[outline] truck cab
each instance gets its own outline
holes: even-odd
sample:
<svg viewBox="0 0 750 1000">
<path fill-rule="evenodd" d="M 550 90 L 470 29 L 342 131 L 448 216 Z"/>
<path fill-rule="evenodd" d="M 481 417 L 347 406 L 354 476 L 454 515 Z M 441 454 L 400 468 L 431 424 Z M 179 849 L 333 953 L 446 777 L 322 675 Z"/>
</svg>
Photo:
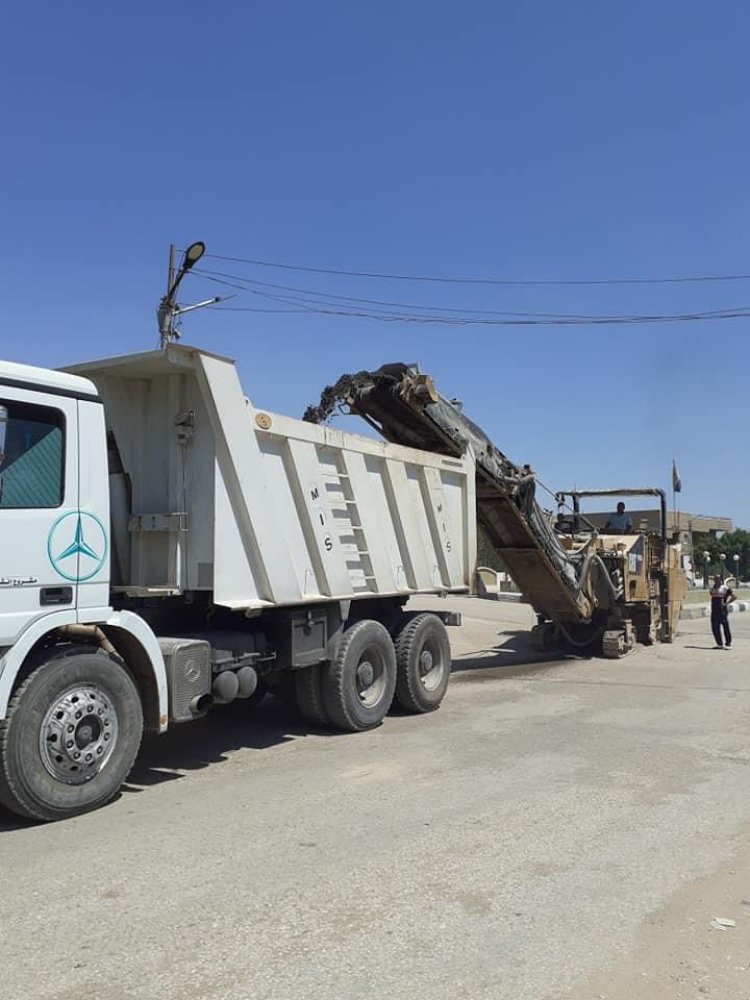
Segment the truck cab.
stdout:
<svg viewBox="0 0 750 1000">
<path fill-rule="evenodd" d="M 52 616 L 56 622 L 74 623 L 101 618 L 109 606 L 109 494 L 103 406 L 91 381 L 73 375 L 5 363 L 0 366 L 0 634 L 0 649 L 11 647 L 28 628 Z"/>
</svg>

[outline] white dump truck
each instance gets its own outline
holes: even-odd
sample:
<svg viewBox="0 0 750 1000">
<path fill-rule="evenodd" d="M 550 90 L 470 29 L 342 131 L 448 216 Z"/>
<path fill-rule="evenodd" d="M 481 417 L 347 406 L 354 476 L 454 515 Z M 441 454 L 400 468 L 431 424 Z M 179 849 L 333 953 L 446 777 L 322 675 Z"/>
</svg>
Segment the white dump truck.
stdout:
<svg viewBox="0 0 750 1000">
<path fill-rule="evenodd" d="M 394 701 L 417 714 L 438 708 L 450 678 L 450 649 L 445 625 L 456 623 L 451 614 L 403 613 L 407 598 L 417 593 L 465 592 L 471 588 L 476 559 L 475 464 L 471 447 L 460 457 L 404 447 L 257 410 L 244 395 L 233 361 L 172 343 L 162 350 L 82 364 L 66 373 L 0 362 L 0 803 L 22 816 L 51 821 L 96 808 L 114 797 L 134 764 L 144 730 L 159 733 L 239 697 L 256 701 L 270 690 L 294 698 L 304 718 L 316 725 L 357 732 L 378 725 Z"/>
</svg>

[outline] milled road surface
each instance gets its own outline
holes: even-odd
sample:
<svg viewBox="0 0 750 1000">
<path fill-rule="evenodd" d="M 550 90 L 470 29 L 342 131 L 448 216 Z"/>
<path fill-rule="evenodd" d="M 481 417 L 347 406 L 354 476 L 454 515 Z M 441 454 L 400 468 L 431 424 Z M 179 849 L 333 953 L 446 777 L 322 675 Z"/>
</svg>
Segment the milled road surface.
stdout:
<svg viewBox="0 0 750 1000">
<path fill-rule="evenodd" d="M 731 617 L 736 639 L 732 652 L 714 652 L 707 620 L 685 622 L 675 645 L 638 650 L 621 661 L 585 660 L 543 661 L 530 652 L 526 632 L 532 617 L 527 606 L 459 599 L 447 603 L 464 611 L 464 627 L 451 631 L 456 657 L 450 695 L 439 712 L 427 717 L 391 717 L 375 732 L 357 735 L 308 734 L 273 700 L 251 720 L 240 705 L 147 743 L 129 787 L 114 804 L 96 813 L 53 826 L 24 826 L 0 813 L 0 996 L 9 1000 L 349 1000 L 418 1000 L 545 1000 L 551 998 L 750 997 L 750 906 L 750 862 L 741 849 L 750 825 L 750 613 Z M 736 918 L 736 926 L 720 932 L 709 927 L 714 916 Z"/>
</svg>

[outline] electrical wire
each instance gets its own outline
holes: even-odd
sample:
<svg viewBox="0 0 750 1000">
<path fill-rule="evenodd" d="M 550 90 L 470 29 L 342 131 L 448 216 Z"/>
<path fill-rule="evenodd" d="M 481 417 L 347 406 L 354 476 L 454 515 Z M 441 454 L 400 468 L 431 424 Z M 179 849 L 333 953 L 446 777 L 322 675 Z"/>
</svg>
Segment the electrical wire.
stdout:
<svg viewBox="0 0 750 1000">
<path fill-rule="evenodd" d="M 675 322 L 694 322 L 710 320 L 744 318 L 750 317 L 750 307 L 739 307 L 735 309 L 697 313 L 666 314 L 633 316 L 546 317 L 514 317 L 508 318 L 488 317 L 402 314 L 327 307 L 322 303 L 310 305 L 293 298 L 256 291 L 249 291 L 254 295 L 287 304 L 302 305 L 302 312 L 331 316 L 368 319 L 384 322 L 394 322 L 420 324 L 436 324 L 454 326 L 486 325 L 491 326 L 551 326 L 624 325 Z M 258 310 L 247 307 L 215 306 L 216 311 L 241 312 Z"/>
<path fill-rule="evenodd" d="M 350 296 L 260 281 L 224 272 L 217 272 L 196 268 L 194 272 L 207 280 L 294 307 L 288 310 L 270 310 L 365 318 L 394 322 L 433 323 L 460 325 L 591 325 L 699 321 L 750 317 L 750 307 L 736 307 L 727 309 L 671 314 L 605 314 L 601 315 L 525 312 L 432 306 Z M 255 307 L 216 307 L 222 311 L 260 311 Z M 273 289 L 279 292 L 296 294 L 275 294 L 259 289 Z M 406 312 L 393 312 L 393 308 L 407 310 Z M 363 308 L 356 309 L 349 304 L 355 304 Z"/>
<path fill-rule="evenodd" d="M 750 281 L 750 274 L 730 274 L 679 276 L 628 277 L 583 279 L 519 279 L 442 276 L 407 274 L 327 268 L 283 262 L 277 262 L 254 258 L 246 258 L 205 252 L 205 257 L 224 261 L 249 264 L 258 267 L 338 276 L 419 282 L 477 285 L 501 285 L 522 286 L 555 285 L 566 286 L 649 284 L 696 283 Z"/>
<path fill-rule="evenodd" d="M 255 291 L 255 286 L 299 293 L 306 296 L 313 296 L 323 299 L 334 300 L 337 304 L 341 302 L 400 308 L 421 311 L 477 315 L 536 317 L 558 318 L 561 314 L 482 309 L 462 308 L 443 306 L 429 306 L 413 303 L 406 303 L 352 296 L 266 282 L 227 273 L 195 268 L 194 273 L 199 274 L 211 281 L 245 291 Z M 587 318 L 578 314 L 562 314 L 566 319 Z"/>
</svg>

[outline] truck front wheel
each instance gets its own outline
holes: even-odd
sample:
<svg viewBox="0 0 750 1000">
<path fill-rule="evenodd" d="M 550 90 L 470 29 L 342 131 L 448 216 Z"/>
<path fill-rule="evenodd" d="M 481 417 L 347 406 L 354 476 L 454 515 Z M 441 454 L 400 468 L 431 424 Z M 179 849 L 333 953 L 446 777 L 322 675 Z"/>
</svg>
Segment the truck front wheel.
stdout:
<svg viewBox="0 0 750 1000">
<path fill-rule="evenodd" d="M 24 818 L 47 821 L 62 819 L 98 808 L 113 799 L 133 766 L 143 733 L 142 707 L 136 685 L 120 662 L 99 650 L 56 656 L 37 666 L 13 694 L 5 721 L 0 722 L 0 803 Z"/>
</svg>

